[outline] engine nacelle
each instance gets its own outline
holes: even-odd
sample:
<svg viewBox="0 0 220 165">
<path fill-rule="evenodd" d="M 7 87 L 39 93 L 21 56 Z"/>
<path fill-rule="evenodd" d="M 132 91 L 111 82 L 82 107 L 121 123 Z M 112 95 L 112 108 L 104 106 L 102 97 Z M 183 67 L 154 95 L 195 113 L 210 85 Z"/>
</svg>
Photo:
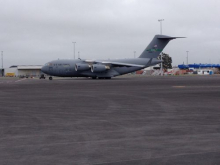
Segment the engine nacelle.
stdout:
<svg viewBox="0 0 220 165">
<path fill-rule="evenodd" d="M 78 71 L 85 71 L 90 69 L 90 66 L 87 64 L 83 64 L 77 63 L 79 64 L 75 64 L 75 70 Z"/>
<path fill-rule="evenodd" d="M 91 72 L 96 73 L 103 72 L 107 70 L 107 69 L 111 69 L 109 68 L 111 67 L 99 64 L 95 64 L 91 66 Z"/>
</svg>

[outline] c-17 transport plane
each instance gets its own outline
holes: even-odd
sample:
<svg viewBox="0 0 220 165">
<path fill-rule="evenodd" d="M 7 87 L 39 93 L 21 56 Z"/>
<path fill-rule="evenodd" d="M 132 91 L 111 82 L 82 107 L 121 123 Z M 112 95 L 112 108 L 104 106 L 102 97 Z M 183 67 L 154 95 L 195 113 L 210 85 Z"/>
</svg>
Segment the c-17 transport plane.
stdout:
<svg viewBox="0 0 220 165">
<path fill-rule="evenodd" d="M 126 59 L 104 60 L 93 60 L 79 59 L 59 60 L 55 60 L 47 63 L 43 66 L 41 70 L 46 74 L 50 75 L 49 80 L 52 80 L 52 76 L 67 77 L 90 77 L 94 79 L 99 78 L 111 79 L 113 77 L 133 72 L 151 66 L 155 65 L 163 61 L 157 59 L 159 55 L 168 43 L 170 40 L 178 38 L 185 38 L 183 37 L 173 37 L 162 35 L 155 35 L 153 39 L 150 43 L 138 58 Z"/>
</svg>

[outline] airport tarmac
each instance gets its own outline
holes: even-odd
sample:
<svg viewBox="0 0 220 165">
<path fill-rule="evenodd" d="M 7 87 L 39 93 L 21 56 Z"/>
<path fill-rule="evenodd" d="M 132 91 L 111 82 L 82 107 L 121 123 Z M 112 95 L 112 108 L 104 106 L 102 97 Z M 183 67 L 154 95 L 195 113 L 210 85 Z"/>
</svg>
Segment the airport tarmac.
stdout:
<svg viewBox="0 0 220 165">
<path fill-rule="evenodd" d="M 53 165 L 57 164 L 64 165 L 88 164 L 105 165 L 117 165 L 176 164 L 209 165 L 220 164 L 220 76 L 160 76 L 138 77 L 134 78 L 130 77 L 120 77 L 109 80 L 95 80 L 84 78 L 74 78 L 48 80 L 7 78 L 0 78 L 0 164 L 3 165 Z"/>
</svg>

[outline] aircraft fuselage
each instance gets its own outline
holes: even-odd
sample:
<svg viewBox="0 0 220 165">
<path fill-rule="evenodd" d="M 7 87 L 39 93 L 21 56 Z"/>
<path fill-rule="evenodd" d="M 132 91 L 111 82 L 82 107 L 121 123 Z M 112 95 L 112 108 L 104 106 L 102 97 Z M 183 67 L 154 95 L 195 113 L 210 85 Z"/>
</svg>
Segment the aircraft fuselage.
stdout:
<svg viewBox="0 0 220 165">
<path fill-rule="evenodd" d="M 161 61 L 156 59 L 152 59 L 150 65 L 145 65 L 149 62 L 150 58 L 137 58 L 133 59 L 128 59 L 108 60 L 103 60 L 106 62 L 111 61 L 109 62 L 129 63 L 141 65 L 144 65 L 144 67 L 132 66 L 114 66 L 110 64 L 105 64 L 105 65 L 97 63 L 95 64 L 98 65 L 107 67 L 104 71 L 98 72 L 100 71 L 96 72 L 91 70 L 92 66 L 94 63 L 85 62 L 85 60 L 78 59 L 76 60 L 56 60 L 49 62 L 42 67 L 42 71 L 47 74 L 52 76 L 67 77 L 114 77 L 120 75 L 126 74 L 132 72 L 160 63 Z M 89 67 L 87 69 L 83 70 L 77 70 L 75 66 L 79 64 L 86 65 Z"/>
</svg>

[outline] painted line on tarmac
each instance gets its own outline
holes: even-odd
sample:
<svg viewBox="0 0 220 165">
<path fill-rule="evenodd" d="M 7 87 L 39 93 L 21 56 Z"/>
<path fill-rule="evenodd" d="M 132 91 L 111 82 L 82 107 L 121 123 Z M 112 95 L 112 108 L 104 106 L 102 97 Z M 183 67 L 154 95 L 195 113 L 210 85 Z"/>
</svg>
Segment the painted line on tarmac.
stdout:
<svg viewBox="0 0 220 165">
<path fill-rule="evenodd" d="M 6 83 L 8 84 L 13 83 L 15 82 L 11 81 L 7 81 Z"/>
<path fill-rule="evenodd" d="M 220 88 L 220 86 L 171 86 L 174 88 Z"/>
<path fill-rule="evenodd" d="M 20 82 L 28 79 L 26 79 L 25 77 L 25 79 L 21 79 L 21 80 L 14 81 L 15 83 Z"/>
</svg>

